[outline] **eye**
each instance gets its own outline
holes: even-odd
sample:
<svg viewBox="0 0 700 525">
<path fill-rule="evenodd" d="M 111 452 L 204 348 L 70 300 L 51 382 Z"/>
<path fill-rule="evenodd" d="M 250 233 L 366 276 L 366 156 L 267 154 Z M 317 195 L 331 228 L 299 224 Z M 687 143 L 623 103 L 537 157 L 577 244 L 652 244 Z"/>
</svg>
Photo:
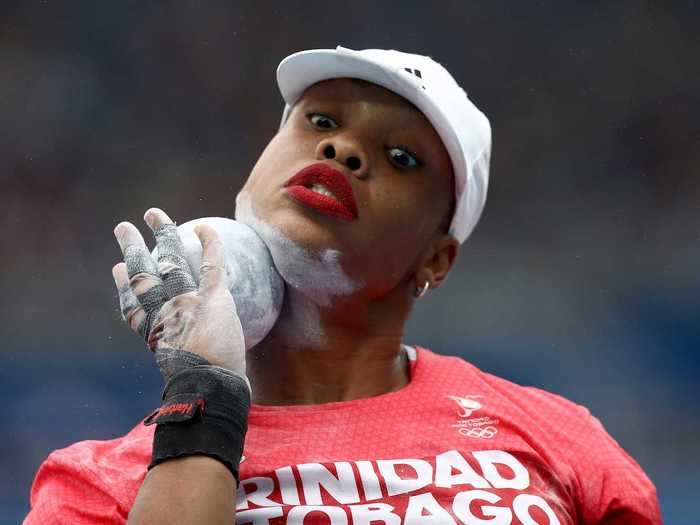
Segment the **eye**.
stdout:
<svg viewBox="0 0 700 525">
<path fill-rule="evenodd" d="M 312 124 L 317 127 L 327 129 L 334 129 L 340 126 L 331 118 L 325 115 L 318 113 L 310 113 L 306 116 Z"/>
<path fill-rule="evenodd" d="M 421 165 L 421 163 L 416 156 L 416 155 L 406 148 L 402 146 L 395 146 L 391 147 L 387 147 L 386 150 L 389 156 L 394 163 L 400 167 L 405 168 L 413 168 Z"/>
</svg>

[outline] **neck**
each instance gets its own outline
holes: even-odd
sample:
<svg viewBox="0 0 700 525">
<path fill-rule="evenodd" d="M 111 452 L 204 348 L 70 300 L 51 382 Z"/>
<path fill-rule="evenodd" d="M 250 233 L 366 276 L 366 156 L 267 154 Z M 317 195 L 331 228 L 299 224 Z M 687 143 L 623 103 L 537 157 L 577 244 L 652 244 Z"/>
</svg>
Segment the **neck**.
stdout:
<svg viewBox="0 0 700 525">
<path fill-rule="evenodd" d="M 315 404 L 351 400 L 374 396 L 401 389 L 409 383 L 408 359 L 401 347 L 403 329 L 410 307 L 401 296 L 400 290 L 379 301 L 363 302 L 356 298 L 337 300 L 331 305 L 322 307 L 294 289 L 288 288 L 280 317 L 268 336 L 247 354 L 247 370 L 253 389 L 253 401 L 258 404 L 273 405 Z"/>
</svg>

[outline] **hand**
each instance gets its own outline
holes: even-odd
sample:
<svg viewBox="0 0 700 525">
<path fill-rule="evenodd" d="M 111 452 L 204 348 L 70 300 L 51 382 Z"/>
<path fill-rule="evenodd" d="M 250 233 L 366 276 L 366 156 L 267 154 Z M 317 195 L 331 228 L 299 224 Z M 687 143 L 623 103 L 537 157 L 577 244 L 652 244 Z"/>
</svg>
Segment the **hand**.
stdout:
<svg viewBox="0 0 700 525">
<path fill-rule="evenodd" d="M 114 266 L 112 273 L 119 292 L 122 315 L 131 329 L 142 335 L 146 340 L 150 349 L 155 352 L 165 349 L 184 350 L 198 355 L 211 363 L 246 377 L 244 337 L 234 301 L 228 289 L 221 241 L 213 228 L 203 224 L 194 229 L 203 247 L 199 289 L 195 285 L 175 224 L 161 209 L 150 208 L 143 217 L 155 235 L 158 248 L 158 264 L 154 262 L 138 229 L 129 222 L 119 223 L 114 232 L 126 261 Z"/>
</svg>

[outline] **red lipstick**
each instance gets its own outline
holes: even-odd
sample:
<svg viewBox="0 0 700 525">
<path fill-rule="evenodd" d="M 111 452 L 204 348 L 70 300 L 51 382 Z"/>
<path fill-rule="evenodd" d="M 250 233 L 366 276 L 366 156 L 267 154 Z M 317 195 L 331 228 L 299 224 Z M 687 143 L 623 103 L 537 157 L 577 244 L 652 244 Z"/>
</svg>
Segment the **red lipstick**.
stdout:
<svg viewBox="0 0 700 525">
<path fill-rule="evenodd" d="M 298 202 L 319 212 L 353 222 L 358 216 L 357 204 L 354 198 L 352 187 L 344 174 L 324 163 L 316 163 L 304 168 L 288 180 L 285 186 L 289 196 Z"/>
</svg>

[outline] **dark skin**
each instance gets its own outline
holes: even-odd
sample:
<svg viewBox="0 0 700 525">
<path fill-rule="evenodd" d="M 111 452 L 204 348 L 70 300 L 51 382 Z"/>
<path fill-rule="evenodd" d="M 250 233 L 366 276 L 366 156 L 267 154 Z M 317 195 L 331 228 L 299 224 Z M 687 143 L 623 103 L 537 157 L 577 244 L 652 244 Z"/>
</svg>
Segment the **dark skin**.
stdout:
<svg viewBox="0 0 700 525">
<path fill-rule="evenodd" d="M 452 179 L 451 163 L 439 137 L 425 117 L 404 99 L 375 85 L 343 78 L 318 83 L 305 92 L 287 122 L 265 149 L 243 189 L 259 218 L 313 254 L 329 248 L 339 251 L 343 272 L 362 285 L 350 294 L 321 302 L 302 288 L 287 286 L 283 309 L 273 331 L 247 355 L 222 357 L 211 345 L 223 337 L 207 337 L 209 330 L 197 331 L 199 313 L 206 310 L 209 324 L 230 314 L 230 308 L 209 298 L 228 294 L 222 276 L 217 285 L 205 287 L 218 293 L 198 293 L 180 306 L 182 316 L 168 316 L 169 331 L 188 341 L 188 350 L 206 356 L 212 363 L 249 375 L 255 403 L 280 405 L 313 404 L 363 398 L 398 390 L 409 382 L 408 367 L 400 346 L 404 328 L 418 289 L 428 282 L 432 289 L 441 285 L 452 267 L 460 247 L 457 240 L 446 232 L 451 217 Z M 235 479 L 222 463 L 203 455 L 165 461 L 149 471 L 129 515 L 129 524 L 230 523 L 235 515 L 234 501 Z M 292 201 L 285 192 L 284 183 L 301 168 L 322 160 L 347 175 L 359 208 L 358 220 L 351 222 L 325 215 Z M 225 275 L 217 234 L 205 227 L 200 238 L 219 276 Z M 116 285 L 143 291 L 154 284 L 138 276 L 129 279 L 123 262 L 113 268 Z M 135 226 L 124 222 L 115 230 L 121 245 L 143 242 Z M 316 313 L 323 344 L 308 337 L 308 325 L 299 321 L 299 311 Z M 145 220 L 153 230 L 171 220 L 162 210 L 152 209 L 146 213 Z M 234 341 L 242 337 L 234 323 L 224 322 L 221 330 Z M 127 319 L 134 330 L 144 314 L 137 309 Z M 179 318 L 189 318 L 189 328 L 176 326 Z M 333 146 L 333 156 L 328 155 L 328 145 Z"/>
<path fill-rule="evenodd" d="M 409 382 L 407 361 L 400 349 L 404 328 L 413 303 L 415 290 L 428 281 L 432 289 L 441 285 L 452 267 L 459 249 L 458 241 L 446 233 L 451 210 L 453 176 L 450 159 L 436 131 L 423 114 L 403 98 L 376 85 L 351 79 L 333 79 L 311 86 L 296 105 L 284 127 L 274 137 L 260 157 L 244 187 L 258 217 L 310 251 L 332 248 L 342 252 L 341 266 L 348 276 L 365 284 L 356 293 L 335 299 L 329 306 L 319 305 L 303 291 L 288 287 L 281 317 L 269 335 L 247 357 L 247 368 L 256 403 L 276 405 L 311 404 L 364 398 L 400 389 Z M 322 214 L 290 199 L 283 189 L 287 180 L 303 167 L 322 160 L 348 176 L 360 211 L 354 223 Z M 305 324 L 298 322 L 294 311 L 317 310 L 325 343 L 321 346 L 304 342 Z M 330 159 L 328 145 L 336 152 Z"/>
</svg>

